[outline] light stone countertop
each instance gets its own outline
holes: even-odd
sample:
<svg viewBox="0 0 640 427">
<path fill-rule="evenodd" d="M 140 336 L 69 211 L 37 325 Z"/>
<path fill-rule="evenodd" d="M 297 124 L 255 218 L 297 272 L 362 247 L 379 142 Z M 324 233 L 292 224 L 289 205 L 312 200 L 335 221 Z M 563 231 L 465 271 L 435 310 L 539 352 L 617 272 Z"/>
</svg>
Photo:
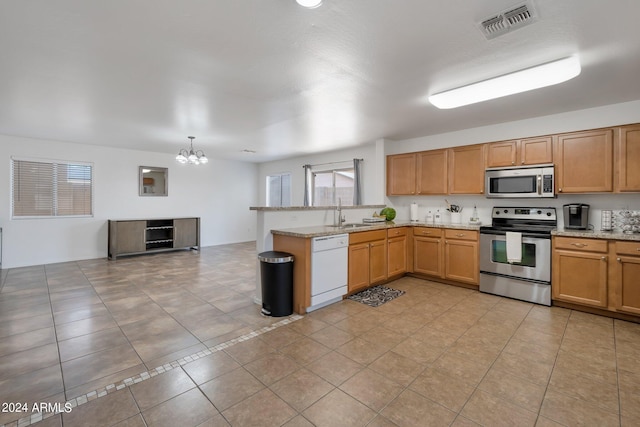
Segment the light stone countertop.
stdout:
<svg viewBox="0 0 640 427">
<path fill-rule="evenodd" d="M 416 222 L 404 220 L 390 221 L 382 223 L 372 223 L 371 225 L 356 227 L 345 227 L 341 228 L 328 225 L 300 227 L 283 229 L 272 229 L 270 233 L 280 235 L 304 238 L 311 238 L 332 235 L 392 228 L 414 226 L 437 228 L 448 228 L 470 230 L 478 231 L 481 225 L 447 223 L 433 224 L 428 224 L 424 222 Z"/>
<path fill-rule="evenodd" d="M 593 230 L 568 230 L 560 229 L 558 230 L 552 231 L 552 235 L 565 237 L 586 238 L 598 239 L 615 240 L 640 241 L 640 233 L 629 234 L 625 234 L 619 231 L 609 232 Z"/>
</svg>

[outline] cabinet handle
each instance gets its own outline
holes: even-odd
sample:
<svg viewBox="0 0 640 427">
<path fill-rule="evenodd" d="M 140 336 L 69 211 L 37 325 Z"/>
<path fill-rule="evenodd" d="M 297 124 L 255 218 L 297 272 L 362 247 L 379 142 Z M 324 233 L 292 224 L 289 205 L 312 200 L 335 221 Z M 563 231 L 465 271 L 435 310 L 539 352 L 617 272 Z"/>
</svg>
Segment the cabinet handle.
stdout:
<svg viewBox="0 0 640 427">
<path fill-rule="evenodd" d="M 588 244 L 578 243 L 571 243 L 571 245 L 573 245 L 579 248 L 583 248 L 588 246 Z"/>
<path fill-rule="evenodd" d="M 431 234 L 431 232 L 429 231 L 424 231 L 423 229 L 422 234 Z"/>
<path fill-rule="evenodd" d="M 458 237 L 463 237 L 467 234 L 463 233 L 459 233 L 455 235 Z"/>
</svg>

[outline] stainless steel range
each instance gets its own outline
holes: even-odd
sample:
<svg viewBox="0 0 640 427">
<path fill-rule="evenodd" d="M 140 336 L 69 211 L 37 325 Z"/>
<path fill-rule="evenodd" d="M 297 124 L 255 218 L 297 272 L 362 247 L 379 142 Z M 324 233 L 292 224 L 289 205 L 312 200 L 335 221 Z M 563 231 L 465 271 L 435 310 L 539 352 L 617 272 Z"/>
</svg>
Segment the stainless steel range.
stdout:
<svg viewBox="0 0 640 427">
<path fill-rule="evenodd" d="M 522 207 L 494 207 L 492 214 L 492 225 L 480 227 L 480 291 L 550 306 L 551 302 L 551 231 L 557 227 L 556 208 Z"/>
</svg>

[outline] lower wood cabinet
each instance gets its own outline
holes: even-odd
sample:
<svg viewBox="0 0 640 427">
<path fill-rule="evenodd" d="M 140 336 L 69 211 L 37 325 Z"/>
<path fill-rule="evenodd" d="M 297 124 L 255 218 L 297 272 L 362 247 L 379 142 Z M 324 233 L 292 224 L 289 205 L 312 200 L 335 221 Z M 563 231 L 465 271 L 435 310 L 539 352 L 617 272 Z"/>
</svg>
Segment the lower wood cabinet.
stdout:
<svg viewBox="0 0 640 427">
<path fill-rule="evenodd" d="M 444 254 L 442 236 L 443 229 L 423 227 L 414 227 L 413 234 L 414 260 L 413 272 L 443 278 L 444 278 L 444 265 L 443 260 Z"/>
<path fill-rule="evenodd" d="M 558 236 L 553 238 L 552 293 L 554 300 L 612 311 L 624 314 L 640 315 L 640 242 L 629 241 L 577 238 Z"/>
<path fill-rule="evenodd" d="M 376 230 L 374 231 L 358 232 L 349 234 L 348 292 L 351 293 L 361 290 L 369 286 L 386 280 L 387 276 L 387 230 Z"/>
<path fill-rule="evenodd" d="M 424 227 L 414 227 L 413 234 L 414 256 L 413 272 L 417 273 L 473 285 L 477 285 L 479 281 L 479 258 L 478 243 L 479 236 L 478 232 L 473 230 L 451 229 L 443 229 Z"/>
<path fill-rule="evenodd" d="M 608 257 L 608 244 L 606 240 L 584 239 L 577 239 L 557 236 L 554 240 L 554 247 L 552 265 L 552 297 L 556 300 L 603 308 L 607 307 Z"/>
<path fill-rule="evenodd" d="M 477 231 L 453 229 L 445 229 L 445 278 L 456 281 L 476 285 L 479 283 L 479 236 Z"/>
<path fill-rule="evenodd" d="M 613 288 L 615 310 L 632 314 L 640 315 L 640 242 L 624 242 L 618 241 L 615 245 L 616 258 L 614 262 L 614 290 Z"/>
<path fill-rule="evenodd" d="M 405 226 L 401 228 L 393 228 L 387 230 L 387 278 L 403 275 L 407 272 L 408 238 L 408 230 Z"/>
</svg>

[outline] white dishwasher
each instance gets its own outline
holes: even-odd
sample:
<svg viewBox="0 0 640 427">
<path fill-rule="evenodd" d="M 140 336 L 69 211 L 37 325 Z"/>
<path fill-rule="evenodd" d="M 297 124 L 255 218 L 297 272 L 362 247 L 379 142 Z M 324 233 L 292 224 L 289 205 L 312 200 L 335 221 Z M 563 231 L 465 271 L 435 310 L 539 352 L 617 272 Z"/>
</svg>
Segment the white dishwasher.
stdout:
<svg viewBox="0 0 640 427">
<path fill-rule="evenodd" d="M 306 311 L 311 311 L 341 300 L 343 295 L 347 294 L 348 268 L 348 234 L 340 234 L 313 238 L 311 242 L 311 305 Z"/>
</svg>

